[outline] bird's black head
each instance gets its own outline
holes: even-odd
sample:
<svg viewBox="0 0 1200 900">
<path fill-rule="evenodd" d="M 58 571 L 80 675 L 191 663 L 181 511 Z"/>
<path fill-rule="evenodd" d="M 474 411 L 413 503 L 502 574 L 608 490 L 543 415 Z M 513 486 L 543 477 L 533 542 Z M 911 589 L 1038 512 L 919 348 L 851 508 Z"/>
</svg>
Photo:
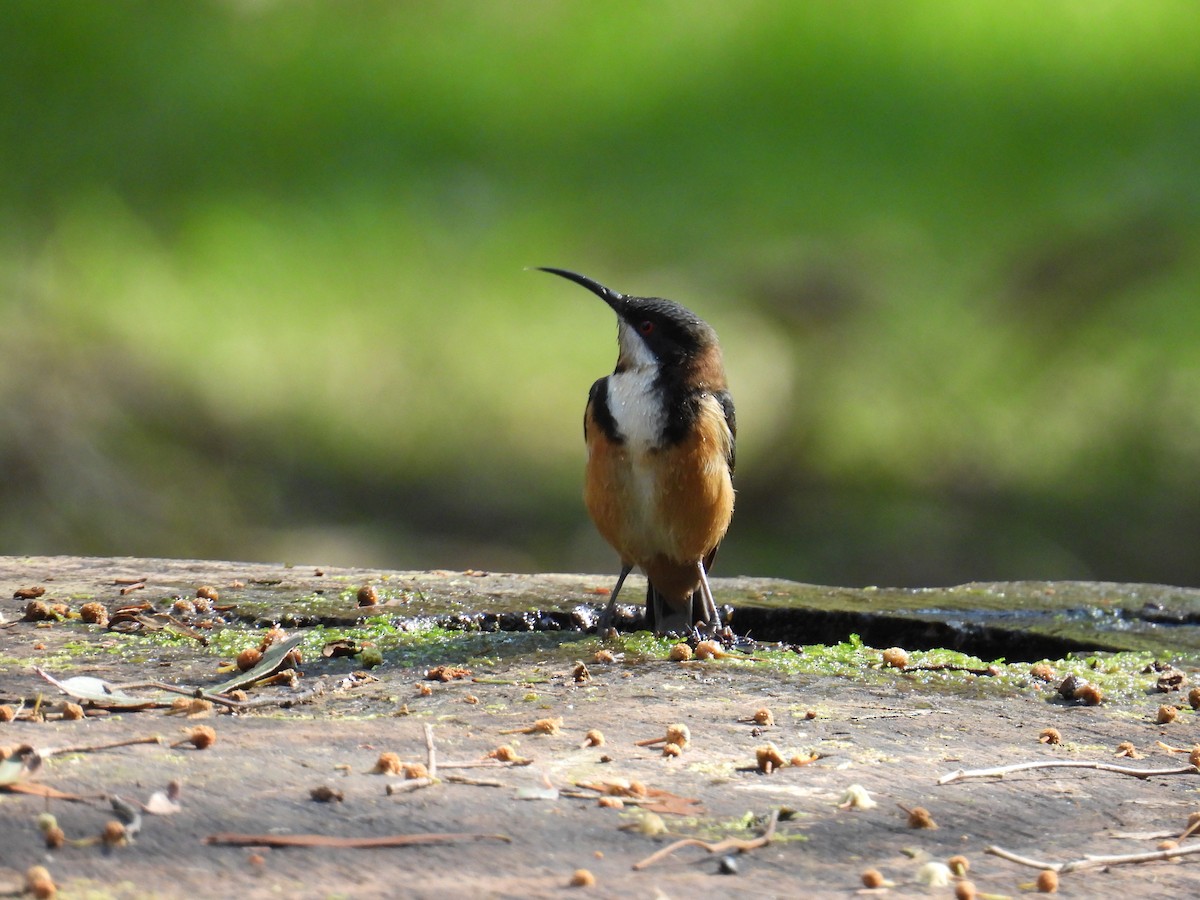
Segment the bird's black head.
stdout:
<svg viewBox="0 0 1200 900">
<path fill-rule="evenodd" d="M 683 367 L 717 351 L 718 341 L 714 330 L 699 317 L 682 305 L 667 299 L 628 296 L 612 290 L 584 275 L 558 268 L 538 267 L 543 271 L 558 275 L 579 284 L 599 296 L 616 312 L 619 322 L 619 339 L 621 351 L 618 370 L 644 365 Z"/>
</svg>

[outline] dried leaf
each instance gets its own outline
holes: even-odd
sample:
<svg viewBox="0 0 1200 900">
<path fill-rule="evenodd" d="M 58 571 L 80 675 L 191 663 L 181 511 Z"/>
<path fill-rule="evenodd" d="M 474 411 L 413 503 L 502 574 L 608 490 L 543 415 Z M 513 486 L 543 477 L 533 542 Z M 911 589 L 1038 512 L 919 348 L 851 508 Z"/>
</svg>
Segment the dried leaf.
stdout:
<svg viewBox="0 0 1200 900">
<path fill-rule="evenodd" d="M 302 642 L 304 635 L 298 634 L 281 643 L 273 645 L 264 654 L 260 662 L 251 669 L 215 687 L 208 689 L 208 693 L 223 694 L 244 687 L 271 676 L 285 665 L 286 658 L 293 649 Z"/>
<path fill-rule="evenodd" d="M 90 676 L 75 676 L 61 682 L 40 669 L 35 669 L 38 675 L 68 695 L 86 701 L 99 708 L 128 710 L 132 711 L 168 705 L 165 701 L 128 694 L 116 689 L 104 680 Z"/>
<path fill-rule="evenodd" d="M 321 649 L 321 655 L 326 658 L 333 658 L 350 656 L 354 656 L 361 652 L 362 646 L 360 642 L 350 639 L 343 638 L 327 642 Z"/>
</svg>

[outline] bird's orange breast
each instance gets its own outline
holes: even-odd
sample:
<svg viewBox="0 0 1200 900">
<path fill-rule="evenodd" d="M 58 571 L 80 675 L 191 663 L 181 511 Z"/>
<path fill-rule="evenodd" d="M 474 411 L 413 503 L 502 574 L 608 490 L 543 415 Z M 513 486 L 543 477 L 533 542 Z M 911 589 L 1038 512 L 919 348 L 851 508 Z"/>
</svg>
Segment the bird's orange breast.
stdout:
<svg viewBox="0 0 1200 900">
<path fill-rule="evenodd" d="M 733 439 L 719 403 L 710 395 L 703 395 L 695 423 L 682 440 L 663 447 L 632 446 L 611 441 L 595 423 L 589 405 L 587 434 L 589 451 L 585 487 L 585 503 L 601 535 L 618 551 L 624 563 L 642 566 L 660 591 L 689 595 L 698 584 L 694 566 L 719 544 L 732 518 L 734 493 L 729 462 Z M 679 580 L 689 581 L 675 590 L 660 581 Z M 668 570 L 680 572 L 676 579 L 668 576 Z M 663 572 L 656 580 L 654 570 Z"/>
</svg>

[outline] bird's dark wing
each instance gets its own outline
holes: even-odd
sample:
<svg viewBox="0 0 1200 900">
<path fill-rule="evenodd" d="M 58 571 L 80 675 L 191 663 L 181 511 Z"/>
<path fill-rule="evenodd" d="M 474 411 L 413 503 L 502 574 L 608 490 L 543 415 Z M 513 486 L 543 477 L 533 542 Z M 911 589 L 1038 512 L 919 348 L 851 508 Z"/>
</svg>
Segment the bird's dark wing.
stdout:
<svg viewBox="0 0 1200 900">
<path fill-rule="evenodd" d="M 602 434 L 614 442 L 620 442 L 621 438 L 618 431 L 616 421 L 611 412 L 608 400 L 608 376 L 595 380 L 589 391 L 588 401 L 584 417 L 584 437 L 586 442 L 588 435 L 589 420 L 594 422 Z"/>
<path fill-rule="evenodd" d="M 737 434 L 735 409 L 732 397 L 728 390 L 719 390 L 714 395 L 722 409 L 727 424 L 733 439 L 727 461 L 732 475 L 735 467 L 736 445 L 736 434 Z"/>
</svg>

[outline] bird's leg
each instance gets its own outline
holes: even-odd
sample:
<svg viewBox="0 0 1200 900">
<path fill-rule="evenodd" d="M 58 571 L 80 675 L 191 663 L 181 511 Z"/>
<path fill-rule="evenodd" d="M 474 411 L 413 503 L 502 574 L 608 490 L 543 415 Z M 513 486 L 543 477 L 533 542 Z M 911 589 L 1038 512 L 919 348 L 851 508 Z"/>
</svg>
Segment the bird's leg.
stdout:
<svg viewBox="0 0 1200 900">
<path fill-rule="evenodd" d="M 700 579 L 700 587 L 698 592 L 701 596 L 702 604 L 702 618 L 705 623 L 704 630 L 710 634 L 716 633 L 721 628 L 720 616 L 715 603 L 707 577 L 706 571 L 702 560 L 697 562 L 697 566 Z"/>
<path fill-rule="evenodd" d="M 656 636 L 660 636 L 665 633 L 664 624 L 665 615 L 662 594 L 651 586 L 650 589 L 653 595 L 652 604 L 653 620 L 650 624 L 650 628 Z"/>
<path fill-rule="evenodd" d="M 623 564 L 615 586 L 610 595 L 609 601 L 597 622 L 597 630 L 602 635 L 612 627 L 615 616 L 615 608 L 618 596 L 626 578 L 633 568 L 633 564 Z"/>
</svg>

